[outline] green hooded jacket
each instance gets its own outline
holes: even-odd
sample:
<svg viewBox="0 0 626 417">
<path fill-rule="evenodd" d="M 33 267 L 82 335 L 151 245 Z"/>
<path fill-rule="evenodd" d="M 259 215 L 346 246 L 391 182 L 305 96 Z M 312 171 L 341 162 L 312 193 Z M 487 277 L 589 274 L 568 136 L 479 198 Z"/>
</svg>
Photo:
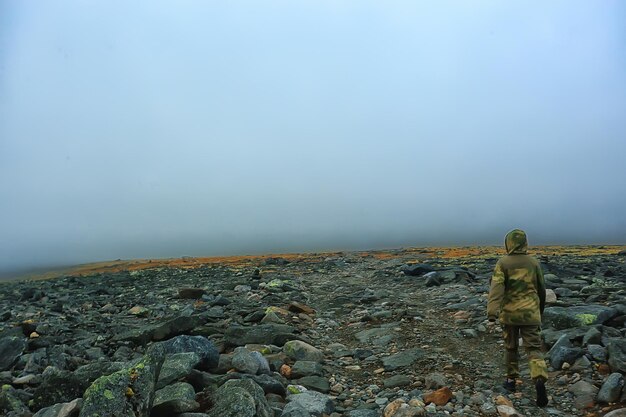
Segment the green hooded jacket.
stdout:
<svg viewBox="0 0 626 417">
<path fill-rule="evenodd" d="M 543 274 L 539 262 L 534 257 L 527 255 L 527 238 L 525 232 L 516 228 L 505 236 L 505 246 L 507 254 L 497 262 L 491 282 L 487 310 L 487 314 L 490 319 L 499 318 L 501 323 L 509 325 L 540 325 L 545 303 L 545 284 Z"/>
</svg>

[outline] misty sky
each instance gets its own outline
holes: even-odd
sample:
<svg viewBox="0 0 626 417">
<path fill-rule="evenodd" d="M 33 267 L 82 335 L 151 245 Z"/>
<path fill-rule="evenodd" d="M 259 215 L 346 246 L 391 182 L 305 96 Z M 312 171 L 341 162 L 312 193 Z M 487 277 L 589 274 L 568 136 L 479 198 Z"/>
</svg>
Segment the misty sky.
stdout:
<svg viewBox="0 0 626 417">
<path fill-rule="evenodd" d="M 530 243 L 626 243 L 626 3 L 619 1 L 504 2 L 500 1 L 436 2 L 390 1 L 69 1 L 35 2 L 0 0 L 0 269 L 114 259 L 457 244 L 502 243 L 504 233 L 517 226 L 528 231 Z"/>
</svg>

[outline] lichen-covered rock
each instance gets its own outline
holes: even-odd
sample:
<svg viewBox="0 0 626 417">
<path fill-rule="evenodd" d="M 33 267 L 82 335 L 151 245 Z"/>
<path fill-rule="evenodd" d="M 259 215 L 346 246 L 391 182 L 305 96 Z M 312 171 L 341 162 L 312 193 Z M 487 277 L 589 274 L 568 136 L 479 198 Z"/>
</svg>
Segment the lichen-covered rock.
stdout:
<svg viewBox="0 0 626 417">
<path fill-rule="evenodd" d="M 297 340 L 293 340 L 284 344 L 283 348 L 283 352 L 290 358 L 297 361 L 301 360 L 306 361 L 323 362 L 324 358 L 323 352 L 307 343 Z"/>
<path fill-rule="evenodd" d="M 259 368 L 259 364 L 255 357 L 252 356 L 250 351 L 244 347 L 237 347 L 234 351 L 232 359 L 232 365 L 234 369 L 240 372 L 247 374 L 255 375 Z"/>
<path fill-rule="evenodd" d="M 131 367 L 97 379 L 85 392 L 83 406 L 80 413 L 80 417 L 148 417 L 153 404 L 155 389 L 160 370 L 165 356 L 162 349 L 152 349 L 138 363 Z"/>
<path fill-rule="evenodd" d="M 187 383 L 181 382 L 166 387 L 157 391 L 155 395 L 153 406 L 151 413 L 151 417 L 168 417 L 174 414 L 196 411 L 200 406 L 195 400 L 195 392 L 193 387 Z"/>
<path fill-rule="evenodd" d="M 544 326 L 550 326 L 558 330 L 582 326 L 588 326 L 598 324 L 602 324 L 608 321 L 618 313 L 616 309 L 600 305 L 589 304 L 591 305 L 585 305 L 569 307 L 546 307 L 542 318 Z"/>
<path fill-rule="evenodd" d="M 199 365 L 201 361 L 200 356 L 196 353 L 190 352 L 188 353 L 179 353 L 166 356 L 158 378 L 157 389 L 162 388 L 176 381 L 189 375 L 193 369 Z"/>
<path fill-rule="evenodd" d="M 3 411 L 7 414 L 13 413 L 16 415 L 30 415 L 30 412 L 28 408 L 18 397 L 16 391 L 12 386 L 8 385 L 3 385 L 0 390 L 0 411 Z M 6 414 L 0 414 L 1 416 Z"/>
<path fill-rule="evenodd" d="M 40 410 L 32 417 L 76 417 L 79 413 L 83 402 L 82 398 L 78 398 L 70 402 L 57 404 Z"/>
<path fill-rule="evenodd" d="M 263 389 L 250 379 L 243 380 L 230 380 L 223 384 L 214 394 L 215 402 L 214 407 L 207 413 L 211 417 L 270 417 L 273 415 L 270 407 L 264 395 Z"/>
</svg>

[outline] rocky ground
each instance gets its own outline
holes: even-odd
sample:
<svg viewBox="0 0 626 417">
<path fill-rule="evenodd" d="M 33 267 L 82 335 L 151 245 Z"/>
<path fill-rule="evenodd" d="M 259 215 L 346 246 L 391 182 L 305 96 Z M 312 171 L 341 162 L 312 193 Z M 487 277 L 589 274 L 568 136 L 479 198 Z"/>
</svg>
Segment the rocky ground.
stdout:
<svg viewBox="0 0 626 417">
<path fill-rule="evenodd" d="M 502 345 L 499 326 L 486 323 L 485 310 L 489 276 L 500 253 L 493 248 L 453 250 L 422 249 L 277 257 L 252 257 L 211 262 L 187 259 L 173 263 L 147 263 L 126 268 L 122 264 L 83 276 L 66 276 L 40 281 L 0 283 L 0 415 L 49 417 L 88 416 L 274 417 L 332 416 L 364 417 L 451 416 L 626 416 L 626 392 L 623 388 L 626 369 L 626 253 L 623 247 L 541 248 L 536 252 L 545 270 L 549 303 L 544 315 L 543 335 L 551 370 L 548 388 L 551 403 L 544 410 L 536 407 L 524 355 L 517 393 L 510 394 L 502 390 Z"/>
</svg>

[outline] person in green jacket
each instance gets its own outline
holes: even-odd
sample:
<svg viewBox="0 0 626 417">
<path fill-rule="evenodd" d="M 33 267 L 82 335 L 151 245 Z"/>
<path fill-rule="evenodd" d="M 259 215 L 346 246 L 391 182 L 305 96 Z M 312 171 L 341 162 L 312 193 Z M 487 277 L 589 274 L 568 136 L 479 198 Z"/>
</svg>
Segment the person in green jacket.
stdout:
<svg viewBox="0 0 626 417">
<path fill-rule="evenodd" d="M 541 319 L 545 305 L 545 283 L 541 267 L 537 259 L 527 254 L 527 238 L 524 231 L 516 229 L 508 233 L 505 238 L 506 255 L 498 260 L 491 281 L 487 310 L 488 320 L 493 323 L 498 318 L 502 326 L 505 344 L 506 379 L 503 385 L 509 391 L 515 391 L 515 381 L 519 374 L 518 351 L 520 335 L 529 360 L 530 375 L 535 384 L 537 395 L 537 405 L 542 407 L 548 404 L 545 383 L 548 377 L 547 368 L 541 349 Z"/>
</svg>

